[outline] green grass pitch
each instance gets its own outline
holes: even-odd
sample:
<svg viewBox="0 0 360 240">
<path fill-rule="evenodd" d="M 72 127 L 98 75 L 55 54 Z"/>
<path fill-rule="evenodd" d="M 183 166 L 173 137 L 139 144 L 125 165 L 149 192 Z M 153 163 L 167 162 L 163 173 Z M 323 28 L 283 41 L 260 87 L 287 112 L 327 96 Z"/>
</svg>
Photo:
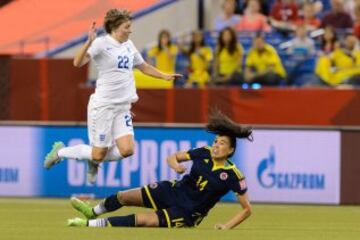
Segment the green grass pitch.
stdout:
<svg viewBox="0 0 360 240">
<path fill-rule="evenodd" d="M 66 226 L 66 219 L 81 215 L 71 208 L 68 199 L 43 199 L 21 198 L 0 198 L 0 239 L 9 240 L 33 240 L 50 240 L 54 239 L 89 240 L 95 239 L 106 240 L 124 239 L 129 240 L 145 239 L 156 240 L 213 240 L 237 239 L 248 240 L 277 240 L 281 239 L 298 240 L 314 239 L 319 240 L 332 240 L 336 239 L 347 240 L 351 239 L 360 240 L 360 206 L 331 206 L 285 205 L 267 205 L 253 204 L 253 215 L 246 221 L 235 229 L 227 231 L 218 231 L 213 229 L 214 224 L 218 222 L 223 223 L 242 208 L 237 204 L 229 203 L 221 203 L 216 206 L 198 228 L 188 229 L 131 228 L 75 228 Z M 124 208 L 111 215 L 123 215 L 135 212 L 148 210 L 137 208 Z"/>
</svg>

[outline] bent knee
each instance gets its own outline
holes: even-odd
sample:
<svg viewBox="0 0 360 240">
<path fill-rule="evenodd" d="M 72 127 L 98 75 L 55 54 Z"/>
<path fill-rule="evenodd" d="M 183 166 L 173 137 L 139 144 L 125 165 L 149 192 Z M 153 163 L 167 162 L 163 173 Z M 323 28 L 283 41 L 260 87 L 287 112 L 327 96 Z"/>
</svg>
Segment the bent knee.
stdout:
<svg viewBox="0 0 360 240">
<path fill-rule="evenodd" d="M 125 158 L 133 155 L 134 153 L 134 148 L 128 147 L 120 147 L 119 151 L 120 151 L 121 156 L 123 156 Z"/>
<path fill-rule="evenodd" d="M 117 191 L 117 198 L 120 204 L 121 203 L 122 205 L 126 205 L 126 197 L 123 192 L 119 191 L 118 193 Z"/>
<path fill-rule="evenodd" d="M 93 147 L 92 154 L 92 160 L 98 162 L 102 162 L 104 159 L 107 153 L 107 149 L 94 149 Z"/>
</svg>

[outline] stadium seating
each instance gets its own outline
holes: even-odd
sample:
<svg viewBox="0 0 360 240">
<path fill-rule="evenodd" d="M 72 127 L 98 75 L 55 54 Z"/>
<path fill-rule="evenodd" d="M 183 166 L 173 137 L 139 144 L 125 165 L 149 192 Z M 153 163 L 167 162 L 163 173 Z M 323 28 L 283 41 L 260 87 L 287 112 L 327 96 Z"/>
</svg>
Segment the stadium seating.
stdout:
<svg viewBox="0 0 360 240">
<path fill-rule="evenodd" d="M 92 21 L 102 23 L 104 12 L 114 6 L 124 6 L 133 12 L 138 11 L 161 1 L 159 0 L 146 0 L 138 1 L 116 0 L 108 0 L 98 1 L 94 0 L 88 1 L 45 1 L 27 0 L 25 1 L 13 1 L 0 9 L 0 28 L 3 32 L 0 36 L 0 52 L 4 54 L 33 54 L 45 51 L 58 46 L 85 33 Z"/>
</svg>

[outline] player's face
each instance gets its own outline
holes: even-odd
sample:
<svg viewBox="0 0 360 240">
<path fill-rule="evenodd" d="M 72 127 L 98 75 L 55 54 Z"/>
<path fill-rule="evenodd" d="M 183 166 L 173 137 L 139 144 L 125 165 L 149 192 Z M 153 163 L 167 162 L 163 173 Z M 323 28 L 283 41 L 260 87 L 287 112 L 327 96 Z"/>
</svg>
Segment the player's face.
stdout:
<svg viewBox="0 0 360 240">
<path fill-rule="evenodd" d="M 131 30 L 131 21 L 127 21 L 119 25 L 114 31 L 116 37 L 119 41 L 124 42 L 122 41 L 127 41 L 132 31 Z"/>
<path fill-rule="evenodd" d="M 221 136 L 217 135 L 213 143 L 211 152 L 213 160 L 214 159 L 226 159 L 234 150 L 231 146 L 229 137 L 225 136 Z"/>
</svg>

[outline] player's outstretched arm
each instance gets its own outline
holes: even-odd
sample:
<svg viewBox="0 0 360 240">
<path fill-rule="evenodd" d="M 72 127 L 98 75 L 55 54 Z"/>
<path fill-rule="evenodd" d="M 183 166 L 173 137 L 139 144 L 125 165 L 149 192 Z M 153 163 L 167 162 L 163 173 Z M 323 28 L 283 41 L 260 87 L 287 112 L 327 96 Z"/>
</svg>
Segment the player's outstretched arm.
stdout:
<svg viewBox="0 0 360 240">
<path fill-rule="evenodd" d="M 170 167 L 171 168 L 178 173 L 184 173 L 186 170 L 186 168 L 182 165 L 178 163 L 181 162 L 190 160 L 186 151 L 180 151 L 176 153 L 167 157 L 167 160 L 168 164 Z"/>
<path fill-rule="evenodd" d="M 161 79 L 167 80 L 169 81 L 177 79 L 175 78 L 179 78 L 183 77 L 183 75 L 175 73 L 176 74 L 167 74 L 160 71 L 156 68 L 149 64 L 145 62 L 141 64 L 136 67 L 143 73 L 150 76 Z"/>
<path fill-rule="evenodd" d="M 95 29 L 96 22 L 93 22 L 89 30 L 88 37 L 87 41 L 85 43 L 76 54 L 73 61 L 73 65 L 76 67 L 80 67 L 84 65 L 90 61 L 90 57 L 87 53 L 88 48 L 89 48 L 96 37 L 96 27 Z"/>
<path fill-rule="evenodd" d="M 232 229 L 248 218 L 251 214 L 251 207 L 247 193 L 238 196 L 238 199 L 242 207 L 242 211 L 241 211 L 238 213 L 225 224 L 217 224 L 215 225 L 215 229 L 222 230 Z"/>
</svg>

